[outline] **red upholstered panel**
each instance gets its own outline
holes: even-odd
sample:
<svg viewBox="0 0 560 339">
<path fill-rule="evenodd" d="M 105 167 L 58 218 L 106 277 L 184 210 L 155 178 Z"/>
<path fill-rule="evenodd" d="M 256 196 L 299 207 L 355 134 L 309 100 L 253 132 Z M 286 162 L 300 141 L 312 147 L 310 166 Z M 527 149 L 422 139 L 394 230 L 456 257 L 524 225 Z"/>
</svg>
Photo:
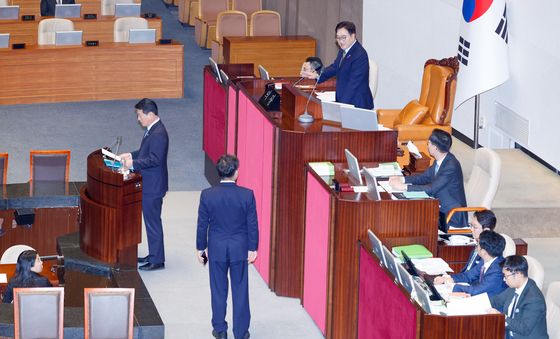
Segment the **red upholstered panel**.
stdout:
<svg viewBox="0 0 560 339">
<path fill-rule="evenodd" d="M 226 115 L 225 111 L 226 95 L 224 88 L 218 83 L 211 72 L 204 71 L 204 100 L 203 104 L 204 108 L 203 131 L 203 148 L 214 164 L 220 156 L 226 152 Z"/>
<path fill-rule="evenodd" d="M 240 162 L 238 184 L 253 190 L 255 195 L 259 225 L 259 246 L 258 257 L 254 266 L 268 285 L 269 279 L 270 244 L 271 222 L 272 185 L 273 142 L 274 128 L 270 123 L 244 94 L 239 92 L 238 112 L 237 155 Z"/>
<path fill-rule="evenodd" d="M 306 206 L 305 239 L 304 280 L 303 306 L 315 322 L 324 335 L 325 333 L 326 319 L 327 285 L 328 255 L 329 223 L 330 208 L 329 207 L 330 195 L 328 191 L 324 189 L 315 177 L 308 173 L 307 178 Z"/>
<path fill-rule="evenodd" d="M 358 316 L 358 339 L 383 339 L 387 338 L 412 339 L 416 337 L 416 324 L 417 310 L 400 289 L 395 284 L 389 276 L 379 265 L 377 261 L 373 259 L 373 254 L 368 254 L 364 248 L 360 248 L 360 257 L 359 295 Z"/>
<path fill-rule="evenodd" d="M 228 89 L 227 114 L 227 144 L 226 148 L 228 154 L 235 154 L 236 135 L 237 119 L 237 96 L 236 92 L 234 88 L 230 86 Z"/>
</svg>

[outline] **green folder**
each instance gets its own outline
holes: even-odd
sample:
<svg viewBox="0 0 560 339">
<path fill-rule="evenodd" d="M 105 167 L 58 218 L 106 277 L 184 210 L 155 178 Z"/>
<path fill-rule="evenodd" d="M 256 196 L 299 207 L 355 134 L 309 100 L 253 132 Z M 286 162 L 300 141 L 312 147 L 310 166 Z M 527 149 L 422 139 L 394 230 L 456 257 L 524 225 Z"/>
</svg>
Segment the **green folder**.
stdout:
<svg viewBox="0 0 560 339">
<path fill-rule="evenodd" d="M 433 254 L 424 246 L 420 244 L 411 244 L 413 245 L 398 246 L 392 248 L 392 252 L 402 260 L 403 258 L 402 251 L 405 251 L 408 256 L 412 259 L 416 259 L 429 258 L 433 257 Z"/>
</svg>

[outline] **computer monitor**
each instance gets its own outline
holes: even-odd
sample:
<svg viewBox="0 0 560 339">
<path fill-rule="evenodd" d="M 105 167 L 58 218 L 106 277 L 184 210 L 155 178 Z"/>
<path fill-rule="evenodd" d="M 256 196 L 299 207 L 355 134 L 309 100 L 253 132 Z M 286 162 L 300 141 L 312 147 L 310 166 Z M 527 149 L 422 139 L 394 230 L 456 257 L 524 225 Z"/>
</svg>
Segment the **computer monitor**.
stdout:
<svg viewBox="0 0 560 339">
<path fill-rule="evenodd" d="M 215 76 L 218 81 L 218 82 L 223 83 L 222 78 L 221 80 L 220 70 L 216 61 L 211 57 L 209 57 L 209 62 Z"/>
<path fill-rule="evenodd" d="M 130 29 L 129 32 L 129 44 L 150 43 L 155 43 L 156 35 L 156 29 Z"/>
<path fill-rule="evenodd" d="M 385 260 L 384 263 L 385 265 L 393 275 L 397 281 L 400 281 L 400 277 L 398 268 L 398 264 L 395 260 L 395 258 L 392 253 L 388 250 L 386 246 L 382 247 Z"/>
<path fill-rule="evenodd" d="M 58 18 L 80 18 L 81 10 L 81 4 L 56 4 L 55 11 L 55 17 Z"/>
<path fill-rule="evenodd" d="M 229 76 L 222 70 L 224 69 L 220 69 L 220 76 L 224 84 L 227 84 L 229 80 Z"/>
<path fill-rule="evenodd" d="M 333 101 L 321 101 L 321 105 L 323 117 L 323 120 L 335 121 L 336 122 L 341 122 L 341 107 L 343 106 L 354 107 L 353 105 L 346 104 Z"/>
<path fill-rule="evenodd" d="M 58 46 L 64 46 L 81 45 L 82 43 L 82 31 L 59 31 L 55 32 L 55 45 Z"/>
<path fill-rule="evenodd" d="M 429 289 L 430 289 L 431 293 L 430 299 L 433 300 L 444 300 L 431 281 L 422 277 L 412 261 L 405 251 L 400 252 L 402 253 L 403 259 L 408 267 L 408 270 L 411 275 L 416 276 L 421 278 Z"/>
<path fill-rule="evenodd" d="M 349 172 L 349 175 L 355 179 L 361 187 L 362 184 L 363 185 L 362 177 L 361 177 L 359 165 L 357 158 L 347 149 L 345 149 L 345 155 L 347 160 Z"/>
<path fill-rule="evenodd" d="M 270 77 L 268 71 L 261 65 L 258 66 L 260 77 L 263 80 L 270 80 Z"/>
<path fill-rule="evenodd" d="M 141 4 L 139 3 L 116 3 L 115 6 L 115 17 L 140 17 L 141 13 Z"/>
<path fill-rule="evenodd" d="M 10 34 L 11 33 L 1 33 L 0 36 L 0 48 L 9 48 Z"/>
<path fill-rule="evenodd" d="M 341 106 L 341 123 L 343 128 L 345 128 L 363 131 L 377 131 L 379 127 L 378 126 L 377 113 L 373 110 L 364 109 L 348 106 Z"/>
<path fill-rule="evenodd" d="M 412 275 L 410 275 L 408 271 L 405 269 L 403 265 L 399 264 L 398 267 L 400 280 L 399 281 L 404 288 L 410 293 L 412 292 L 413 288 L 413 283 L 414 283 Z"/>
<path fill-rule="evenodd" d="M 368 230 L 368 237 L 370 241 L 372 248 L 374 254 L 380 259 L 383 264 L 385 261 L 383 250 L 382 248 L 383 246 L 380 239 L 370 230 Z"/>
<path fill-rule="evenodd" d="M 19 17 L 19 6 L 0 6 L 0 20 L 17 20 Z"/>
<path fill-rule="evenodd" d="M 427 291 L 421 286 L 419 282 L 415 281 L 413 281 L 414 287 L 414 289 L 416 293 L 416 298 L 419 303 L 422 307 L 426 313 L 431 313 L 431 308 L 429 296 Z"/>
<path fill-rule="evenodd" d="M 368 189 L 368 193 L 370 193 L 372 198 L 375 198 L 376 200 L 380 200 L 380 194 L 378 188 L 377 181 L 376 177 L 369 172 L 366 167 L 363 167 L 362 172 L 363 172 L 366 183 Z"/>
</svg>

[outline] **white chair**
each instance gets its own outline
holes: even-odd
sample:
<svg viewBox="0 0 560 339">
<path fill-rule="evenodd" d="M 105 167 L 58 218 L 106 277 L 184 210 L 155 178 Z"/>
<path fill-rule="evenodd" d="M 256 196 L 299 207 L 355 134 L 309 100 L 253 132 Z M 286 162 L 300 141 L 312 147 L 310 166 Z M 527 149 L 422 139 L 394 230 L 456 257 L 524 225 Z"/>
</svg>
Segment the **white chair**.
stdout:
<svg viewBox="0 0 560 339">
<path fill-rule="evenodd" d="M 115 7 L 117 3 L 134 3 L 134 0 L 101 0 L 101 15 L 106 16 L 114 16 L 115 14 Z"/>
<path fill-rule="evenodd" d="M 21 245 L 15 245 L 10 247 L 3 253 L 1 258 L 0 259 L 0 264 L 16 264 L 19 256 L 23 251 L 29 250 L 33 250 L 35 249 L 27 245 L 23 245 L 19 244 Z"/>
<path fill-rule="evenodd" d="M 504 233 L 500 233 L 504 238 L 506 243 L 505 248 L 503 252 L 503 256 L 504 258 L 508 256 L 515 255 L 516 253 L 516 246 L 514 240 L 508 235 Z"/>
<path fill-rule="evenodd" d="M 369 59 L 369 84 L 370 90 L 374 99 L 375 99 L 377 89 L 378 79 L 378 66 L 376 62 L 372 59 Z"/>
<path fill-rule="evenodd" d="M 546 314 L 547 326 L 548 334 L 550 339 L 560 339 L 560 281 L 554 281 L 549 284 L 546 296 L 547 316 Z"/>
<path fill-rule="evenodd" d="M 525 257 L 528 263 L 529 271 L 528 269 L 528 274 L 529 278 L 533 279 L 538 287 L 542 290 L 543 285 L 544 281 L 544 273 L 545 275 L 544 269 L 542 265 L 536 258 L 526 255 L 523 257 Z"/>
<path fill-rule="evenodd" d="M 114 42 L 128 42 L 129 38 L 129 33 L 130 29 L 148 29 L 148 22 L 146 19 L 138 17 L 123 17 L 115 20 L 114 27 Z"/>
<path fill-rule="evenodd" d="M 74 26 L 73 22 L 67 19 L 59 18 L 51 18 L 49 19 L 44 19 L 39 22 L 38 29 L 38 45 L 55 45 L 55 32 L 64 31 L 74 31 Z"/>
<path fill-rule="evenodd" d="M 9 5 L 9 1 L 7 0 L 0 0 L 0 6 L 7 6 Z"/>
</svg>

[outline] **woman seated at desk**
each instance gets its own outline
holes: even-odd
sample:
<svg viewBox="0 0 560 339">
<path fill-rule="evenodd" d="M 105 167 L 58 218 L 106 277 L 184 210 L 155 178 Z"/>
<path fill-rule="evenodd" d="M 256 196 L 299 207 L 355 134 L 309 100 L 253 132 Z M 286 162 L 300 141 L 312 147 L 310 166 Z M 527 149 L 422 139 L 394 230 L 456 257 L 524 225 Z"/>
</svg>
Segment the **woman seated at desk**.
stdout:
<svg viewBox="0 0 560 339">
<path fill-rule="evenodd" d="M 43 287 L 52 287 L 52 286 L 48 279 L 39 274 L 43 269 L 43 264 L 37 252 L 33 250 L 25 250 L 19 256 L 17 262 L 15 275 L 10 280 L 3 296 L 2 303 L 11 303 L 13 300 L 13 289 L 16 288 Z"/>
</svg>

